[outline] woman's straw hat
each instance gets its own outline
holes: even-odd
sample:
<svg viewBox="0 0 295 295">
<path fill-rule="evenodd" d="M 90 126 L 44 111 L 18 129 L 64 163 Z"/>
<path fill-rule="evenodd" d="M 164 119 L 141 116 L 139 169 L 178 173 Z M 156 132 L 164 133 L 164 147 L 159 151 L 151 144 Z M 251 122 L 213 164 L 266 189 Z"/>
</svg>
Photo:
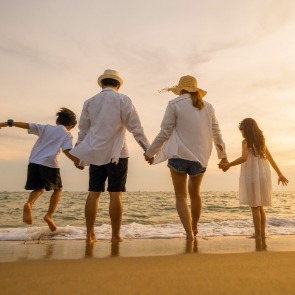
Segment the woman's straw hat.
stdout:
<svg viewBox="0 0 295 295">
<path fill-rule="evenodd" d="M 174 94 L 179 95 L 181 94 L 181 90 L 185 90 L 189 92 L 198 92 L 201 98 L 205 96 L 207 92 L 197 87 L 197 79 L 192 76 L 187 75 L 180 78 L 178 85 L 168 88 L 163 89 L 162 91 L 172 91 Z"/>
<path fill-rule="evenodd" d="M 104 79 L 108 78 L 113 79 L 119 82 L 121 87 L 123 83 L 123 81 L 121 77 L 120 77 L 118 72 L 114 70 L 108 69 L 104 71 L 103 75 L 99 76 L 98 79 L 98 83 L 101 88 L 102 86 L 101 80 L 102 81 Z"/>
</svg>

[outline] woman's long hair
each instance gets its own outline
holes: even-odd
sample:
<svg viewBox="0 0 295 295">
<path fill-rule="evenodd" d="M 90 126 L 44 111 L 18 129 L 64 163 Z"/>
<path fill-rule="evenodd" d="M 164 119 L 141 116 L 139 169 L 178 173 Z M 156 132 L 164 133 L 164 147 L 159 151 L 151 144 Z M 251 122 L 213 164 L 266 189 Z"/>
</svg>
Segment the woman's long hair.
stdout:
<svg viewBox="0 0 295 295">
<path fill-rule="evenodd" d="M 259 127 L 255 120 L 251 118 L 247 118 L 245 119 L 239 123 L 239 129 L 244 132 L 243 133 L 243 134 L 248 146 L 248 148 L 253 155 L 255 156 L 259 156 L 263 158 L 265 158 L 265 138 L 262 131 Z"/>
<path fill-rule="evenodd" d="M 201 97 L 198 92 L 189 92 L 185 90 L 183 90 L 182 89 L 181 94 L 188 93 L 190 94 L 193 106 L 199 109 L 200 110 L 204 107 L 204 103 L 202 98 Z"/>
</svg>

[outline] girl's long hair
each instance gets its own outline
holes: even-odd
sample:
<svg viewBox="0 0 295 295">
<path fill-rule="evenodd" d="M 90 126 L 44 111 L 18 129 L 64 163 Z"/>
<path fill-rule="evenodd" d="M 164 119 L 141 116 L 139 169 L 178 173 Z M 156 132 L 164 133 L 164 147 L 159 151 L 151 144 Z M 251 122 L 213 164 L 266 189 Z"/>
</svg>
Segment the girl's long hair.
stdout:
<svg viewBox="0 0 295 295">
<path fill-rule="evenodd" d="M 239 123 L 239 129 L 244 132 L 243 133 L 243 134 L 248 146 L 248 148 L 253 155 L 255 156 L 259 156 L 263 158 L 265 158 L 265 138 L 262 131 L 259 127 L 255 120 L 251 118 L 247 118 L 245 119 Z"/>
</svg>

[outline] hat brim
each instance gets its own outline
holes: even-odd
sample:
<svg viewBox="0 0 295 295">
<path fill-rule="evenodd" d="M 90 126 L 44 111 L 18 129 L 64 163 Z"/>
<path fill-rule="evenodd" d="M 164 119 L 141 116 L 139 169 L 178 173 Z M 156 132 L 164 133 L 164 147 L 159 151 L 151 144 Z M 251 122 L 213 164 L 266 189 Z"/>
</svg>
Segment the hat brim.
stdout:
<svg viewBox="0 0 295 295">
<path fill-rule="evenodd" d="M 123 82 L 123 80 L 118 76 L 109 74 L 105 74 L 100 76 L 99 76 L 97 81 L 99 86 L 102 87 L 102 83 L 100 82 L 104 79 L 108 79 L 107 78 L 116 80 L 117 81 L 121 84 L 119 85 L 122 86 Z"/>
<path fill-rule="evenodd" d="M 205 91 L 199 88 L 193 87 L 180 87 L 176 86 L 172 88 L 169 89 L 175 94 L 178 95 L 180 95 L 182 90 L 185 90 L 189 92 L 198 92 L 201 98 L 205 96 L 207 93 L 207 91 Z"/>
</svg>

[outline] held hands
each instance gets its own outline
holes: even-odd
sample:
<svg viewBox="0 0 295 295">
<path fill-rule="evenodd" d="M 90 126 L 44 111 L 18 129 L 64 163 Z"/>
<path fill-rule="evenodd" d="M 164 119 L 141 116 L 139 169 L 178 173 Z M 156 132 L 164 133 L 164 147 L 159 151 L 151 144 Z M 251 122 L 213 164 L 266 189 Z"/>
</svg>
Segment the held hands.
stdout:
<svg viewBox="0 0 295 295">
<path fill-rule="evenodd" d="M 225 172 L 230 168 L 230 167 L 229 163 L 227 159 L 228 158 L 224 158 L 223 160 L 222 158 L 218 165 L 219 169 L 222 169 L 224 173 Z"/>
<path fill-rule="evenodd" d="M 289 182 L 288 179 L 287 179 L 281 174 L 280 176 L 279 174 L 278 181 L 278 185 L 279 185 L 281 181 L 283 186 L 287 186 L 288 182 Z"/>
<path fill-rule="evenodd" d="M 150 158 L 144 153 L 143 156 L 144 154 L 145 160 L 146 161 L 151 165 L 152 165 L 154 161 L 154 157 Z"/>
<path fill-rule="evenodd" d="M 6 122 L 1 122 L 0 125 L 0 129 L 3 127 L 7 127 L 8 125 L 8 123 Z"/>
</svg>

